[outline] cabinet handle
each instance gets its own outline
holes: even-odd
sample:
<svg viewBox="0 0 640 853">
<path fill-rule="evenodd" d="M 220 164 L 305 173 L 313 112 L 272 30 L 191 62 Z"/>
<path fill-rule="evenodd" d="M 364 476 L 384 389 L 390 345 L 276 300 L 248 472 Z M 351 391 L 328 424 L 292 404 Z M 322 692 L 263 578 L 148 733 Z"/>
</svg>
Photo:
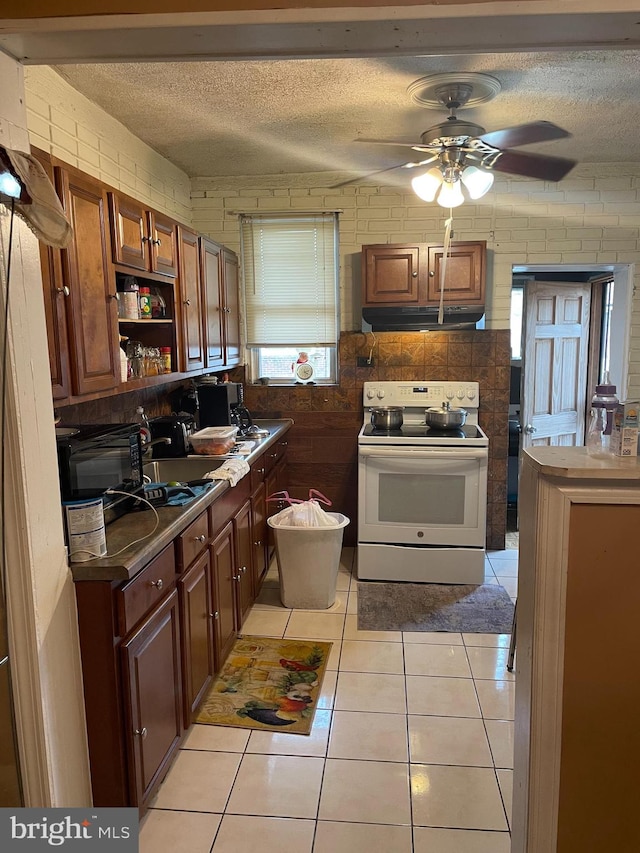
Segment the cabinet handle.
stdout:
<svg viewBox="0 0 640 853">
<path fill-rule="evenodd" d="M 244 573 L 246 573 L 247 569 L 246 565 L 241 567 L 241 572 Z"/>
<path fill-rule="evenodd" d="M 219 611 L 215 611 L 214 613 L 209 614 L 210 618 L 214 619 L 215 620 L 219 619 Z"/>
<path fill-rule="evenodd" d="M 159 590 L 163 589 L 164 584 L 162 579 L 161 578 L 155 581 L 150 581 L 150 586 L 155 587 Z"/>
<path fill-rule="evenodd" d="M 144 244 L 148 242 L 152 242 L 151 238 L 147 236 L 143 236 L 140 241 Z"/>
<path fill-rule="evenodd" d="M 140 728 L 142 729 L 135 729 L 134 734 L 142 738 L 143 739 L 145 739 L 147 735 L 147 728 L 145 727 Z"/>
<path fill-rule="evenodd" d="M 194 541 L 198 541 L 199 542 L 204 543 L 206 539 L 206 537 L 203 533 L 202 535 L 194 537 Z"/>
<path fill-rule="evenodd" d="M 435 276 L 435 273 L 432 269 L 429 273 L 430 278 Z"/>
<path fill-rule="evenodd" d="M 161 239 L 154 239 L 150 241 L 152 242 L 152 244 L 157 246 L 160 247 L 161 245 Z"/>
<path fill-rule="evenodd" d="M 270 454 L 270 458 L 277 458 L 278 455 L 276 451 L 275 453 Z"/>
<path fill-rule="evenodd" d="M 108 294 L 108 298 L 111 299 L 118 299 L 118 296 L 117 291 L 116 293 L 110 294 Z"/>
<path fill-rule="evenodd" d="M 264 475 L 265 471 L 265 469 L 266 468 L 262 467 L 258 469 L 258 474 L 263 475 Z"/>
<path fill-rule="evenodd" d="M 240 582 L 241 580 L 241 573 L 238 573 L 238 574 L 235 578 L 237 582 Z"/>
<path fill-rule="evenodd" d="M 414 277 L 414 278 L 418 276 L 418 272 L 417 271 L 413 271 L 412 273 L 412 277 Z"/>
<path fill-rule="evenodd" d="M 263 544 L 261 540 L 256 540 L 254 543 L 255 546 L 262 546 L 262 544 Z"/>
<path fill-rule="evenodd" d="M 191 304 L 191 300 L 189 299 L 187 299 L 182 303 L 186 306 L 190 306 Z"/>
<path fill-rule="evenodd" d="M 70 295 L 70 291 L 67 285 L 63 286 L 65 287 L 56 288 L 56 292 L 60 294 L 63 294 L 68 297 Z"/>
</svg>

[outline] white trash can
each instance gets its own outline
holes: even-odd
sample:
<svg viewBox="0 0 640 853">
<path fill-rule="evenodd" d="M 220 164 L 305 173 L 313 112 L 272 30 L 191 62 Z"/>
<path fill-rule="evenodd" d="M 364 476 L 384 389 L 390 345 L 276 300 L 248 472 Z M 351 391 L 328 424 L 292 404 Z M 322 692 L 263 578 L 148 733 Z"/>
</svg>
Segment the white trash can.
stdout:
<svg viewBox="0 0 640 853">
<path fill-rule="evenodd" d="M 276 553 L 280 582 L 280 598 L 285 607 L 296 609 L 327 609 L 335 603 L 337 579 L 339 569 L 344 529 L 351 521 L 340 513 L 326 513 L 336 519 L 339 524 L 329 527 L 311 527 L 291 526 L 279 524 L 276 516 L 267 519 L 269 525 L 274 531 Z"/>
</svg>

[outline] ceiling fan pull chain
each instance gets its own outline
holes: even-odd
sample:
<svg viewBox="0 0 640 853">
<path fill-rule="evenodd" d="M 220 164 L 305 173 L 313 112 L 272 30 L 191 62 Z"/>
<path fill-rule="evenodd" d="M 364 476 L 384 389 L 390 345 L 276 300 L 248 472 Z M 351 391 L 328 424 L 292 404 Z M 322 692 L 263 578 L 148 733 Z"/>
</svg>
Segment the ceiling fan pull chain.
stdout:
<svg viewBox="0 0 640 853">
<path fill-rule="evenodd" d="M 442 262 L 441 266 L 440 285 L 440 299 L 438 315 L 438 324 L 442 325 L 444 320 L 444 295 L 446 274 L 447 260 L 450 250 L 453 220 L 453 211 L 450 207 L 450 213 L 449 217 L 445 222 L 445 231 Z"/>
</svg>

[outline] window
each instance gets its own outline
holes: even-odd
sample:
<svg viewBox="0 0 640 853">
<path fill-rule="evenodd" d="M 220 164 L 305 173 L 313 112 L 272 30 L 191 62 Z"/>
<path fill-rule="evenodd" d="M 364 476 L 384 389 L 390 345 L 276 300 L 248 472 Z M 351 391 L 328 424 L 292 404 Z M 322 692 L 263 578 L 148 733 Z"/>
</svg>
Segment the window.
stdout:
<svg viewBox="0 0 640 853">
<path fill-rule="evenodd" d="M 338 225 L 336 213 L 293 214 L 242 215 L 241 220 L 242 253 L 246 341 L 252 355 L 252 374 L 288 383 L 295 380 L 296 366 L 306 358 L 312 369 L 311 382 L 334 382 L 336 375 L 336 354 L 339 330 L 338 313 Z"/>
</svg>

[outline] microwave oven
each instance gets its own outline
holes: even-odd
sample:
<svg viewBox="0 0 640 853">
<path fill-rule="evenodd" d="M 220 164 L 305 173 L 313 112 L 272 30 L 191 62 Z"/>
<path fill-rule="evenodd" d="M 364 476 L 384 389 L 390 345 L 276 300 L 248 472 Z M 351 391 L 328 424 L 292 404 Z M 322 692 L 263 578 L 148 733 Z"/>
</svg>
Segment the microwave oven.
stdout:
<svg viewBox="0 0 640 853">
<path fill-rule="evenodd" d="M 56 428 L 56 441 L 62 502 L 71 502 L 102 497 L 106 524 L 132 509 L 137 495 L 143 495 L 142 451 L 139 424 L 93 424 L 89 425 L 68 425 Z M 126 494 L 106 494 L 107 490 L 112 490 Z"/>
</svg>

